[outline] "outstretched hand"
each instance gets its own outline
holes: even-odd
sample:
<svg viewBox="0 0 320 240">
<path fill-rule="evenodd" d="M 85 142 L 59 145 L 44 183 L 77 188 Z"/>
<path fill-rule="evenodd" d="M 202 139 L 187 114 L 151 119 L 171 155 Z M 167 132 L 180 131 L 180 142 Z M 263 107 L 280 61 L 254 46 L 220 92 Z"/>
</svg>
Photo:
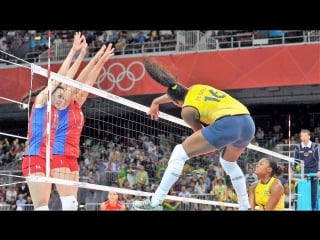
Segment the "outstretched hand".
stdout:
<svg viewBox="0 0 320 240">
<path fill-rule="evenodd" d="M 152 103 L 150 107 L 150 109 L 148 113 L 146 114 L 150 115 L 151 119 L 157 121 L 159 120 L 159 105 L 154 103 Z"/>
<path fill-rule="evenodd" d="M 84 36 L 80 38 L 83 39 L 81 43 L 81 52 L 82 56 L 85 56 L 87 52 L 87 49 L 88 45 L 86 41 L 86 39 Z"/>
<path fill-rule="evenodd" d="M 114 55 L 114 51 L 115 49 L 113 48 L 111 43 L 109 43 L 108 46 L 104 45 L 102 45 L 102 46 L 99 50 L 95 55 L 93 58 L 93 63 L 95 64 L 99 62 L 104 63 L 108 61 L 108 59 Z"/>
<path fill-rule="evenodd" d="M 104 62 L 106 62 L 110 57 L 114 55 L 114 51 L 115 49 L 112 44 L 113 43 L 109 43 L 102 57 L 104 58 Z"/>
<path fill-rule="evenodd" d="M 87 45 L 86 41 L 85 36 L 80 33 L 82 32 L 75 32 L 74 37 L 73 45 L 72 48 L 75 52 L 79 50 L 80 50 L 84 45 L 86 49 Z"/>
</svg>

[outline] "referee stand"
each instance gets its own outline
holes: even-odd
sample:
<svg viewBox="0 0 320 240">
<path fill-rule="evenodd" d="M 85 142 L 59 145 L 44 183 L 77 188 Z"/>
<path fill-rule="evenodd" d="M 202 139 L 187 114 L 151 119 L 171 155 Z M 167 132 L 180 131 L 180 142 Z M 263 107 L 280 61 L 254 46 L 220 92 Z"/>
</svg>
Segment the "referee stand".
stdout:
<svg viewBox="0 0 320 240">
<path fill-rule="evenodd" d="M 312 177 L 317 177 L 317 173 L 312 173 L 304 174 L 303 171 L 299 174 L 294 174 L 294 177 L 301 178 L 298 180 L 297 189 L 297 210 L 300 211 L 312 211 L 311 198 L 311 181 L 310 181 Z M 317 210 L 319 210 L 320 208 L 320 200 L 319 202 L 320 197 L 319 184 L 319 179 L 318 181 L 317 204 Z"/>
</svg>

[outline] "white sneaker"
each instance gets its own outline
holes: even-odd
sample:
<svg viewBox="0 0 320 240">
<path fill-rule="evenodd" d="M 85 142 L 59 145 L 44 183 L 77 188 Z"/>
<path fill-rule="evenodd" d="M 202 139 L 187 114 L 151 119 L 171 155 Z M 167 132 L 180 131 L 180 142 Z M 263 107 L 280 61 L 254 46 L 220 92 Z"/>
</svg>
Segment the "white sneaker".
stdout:
<svg viewBox="0 0 320 240">
<path fill-rule="evenodd" d="M 240 209 L 239 207 L 238 211 L 251 211 L 253 209 L 249 208 L 242 208 Z"/>
<path fill-rule="evenodd" d="M 151 206 L 151 202 L 149 198 L 144 198 L 146 199 L 139 201 L 141 200 L 135 200 L 133 203 L 133 208 L 137 210 L 156 211 L 160 211 L 163 210 L 162 206 L 160 205 L 153 207 Z"/>
<path fill-rule="evenodd" d="M 245 196 L 241 197 L 243 198 L 239 197 L 238 202 L 239 206 L 238 210 L 243 211 L 251 210 L 250 208 L 249 199 L 248 201 L 248 196 Z"/>
<path fill-rule="evenodd" d="M 238 210 L 241 211 L 246 211 L 251 210 L 250 206 L 249 206 L 246 204 L 239 204 L 239 206 Z"/>
</svg>

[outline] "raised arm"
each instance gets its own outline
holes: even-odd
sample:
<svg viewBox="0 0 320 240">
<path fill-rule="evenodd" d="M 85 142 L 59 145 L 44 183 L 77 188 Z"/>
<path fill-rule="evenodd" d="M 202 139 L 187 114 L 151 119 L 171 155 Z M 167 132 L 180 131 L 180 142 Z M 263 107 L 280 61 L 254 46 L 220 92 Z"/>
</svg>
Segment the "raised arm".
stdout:
<svg viewBox="0 0 320 240">
<path fill-rule="evenodd" d="M 84 36 L 82 34 L 81 39 L 82 39 L 80 45 L 81 50 L 77 58 L 73 64 L 69 69 L 66 74 L 66 77 L 73 79 L 78 71 L 79 68 L 86 54 L 87 47 L 88 45 Z M 71 87 L 73 86 L 63 84 L 63 88 L 65 89 L 65 106 L 69 105 L 71 101 L 72 101 L 76 100 L 76 96 L 80 90 L 77 88 Z"/>
<path fill-rule="evenodd" d="M 91 86 L 93 86 L 97 79 L 102 69 L 105 64 L 114 54 L 114 47 L 113 49 L 111 42 L 106 48 L 105 46 L 101 48 L 93 59 L 93 60 L 95 63 L 94 65 L 87 76 L 88 77 L 82 78 L 79 77 L 78 80 Z"/>
<path fill-rule="evenodd" d="M 78 77 L 77 80 L 90 86 L 93 86 L 97 79 L 104 65 L 109 59 L 110 57 L 114 55 L 114 48 L 113 48 L 111 43 L 110 43 L 107 48 L 104 44 L 101 48 L 96 54 L 90 61 L 87 65 L 81 72 Z M 80 91 L 76 94 L 75 99 L 79 104 L 81 106 L 85 101 L 88 95 L 88 91 Z"/>
<path fill-rule="evenodd" d="M 84 35 L 81 35 L 81 32 L 77 32 L 74 34 L 74 38 L 73 45 L 68 54 L 66 58 L 63 62 L 58 72 L 58 74 L 60 74 L 66 76 L 67 73 L 70 68 L 70 66 L 77 51 L 81 49 L 81 44 L 84 39 L 85 41 L 85 39 Z"/>
<path fill-rule="evenodd" d="M 80 44 L 80 48 L 81 50 L 77 58 L 69 69 L 66 74 L 66 76 L 73 79 L 77 72 L 86 54 L 87 47 L 88 45 L 84 36 L 82 34 L 81 39 L 82 39 Z"/>
<path fill-rule="evenodd" d="M 69 52 L 67 57 L 66 58 L 63 62 L 58 72 L 58 74 L 60 74 L 66 76 L 69 70 L 69 77 L 72 78 L 74 77 L 85 55 L 87 46 L 84 35 L 80 35 L 82 34 L 80 32 L 76 32 L 74 35 L 74 40 L 73 45 Z M 48 89 L 49 88 L 45 87 L 43 89 L 33 92 L 36 96 L 34 104 L 35 104 L 35 107 L 41 107 L 47 105 L 48 95 Z M 52 86 L 52 92 L 54 92 L 59 85 L 63 85 L 58 81 L 53 81 Z M 77 59 L 74 63 L 70 69 L 70 66 L 75 55 L 81 48 L 81 51 Z M 64 93 L 70 93 L 69 89 Z M 65 88 L 65 85 L 61 87 Z M 39 92 L 38 94 L 36 93 Z"/>
</svg>

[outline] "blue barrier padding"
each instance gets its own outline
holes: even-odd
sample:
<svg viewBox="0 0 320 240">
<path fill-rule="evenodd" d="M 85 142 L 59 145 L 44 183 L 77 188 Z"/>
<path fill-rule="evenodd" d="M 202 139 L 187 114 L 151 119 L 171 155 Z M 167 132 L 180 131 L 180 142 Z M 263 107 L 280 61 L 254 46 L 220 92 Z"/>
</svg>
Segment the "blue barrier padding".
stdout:
<svg viewBox="0 0 320 240">
<path fill-rule="evenodd" d="M 298 181 L 298 185 L 297 190 L 298 190 L 297 201 L 297 210 L 312 210 L 311 205 L 311 185 L 310 181 L 305 179 L 302 179 Z"/>
</svg>

